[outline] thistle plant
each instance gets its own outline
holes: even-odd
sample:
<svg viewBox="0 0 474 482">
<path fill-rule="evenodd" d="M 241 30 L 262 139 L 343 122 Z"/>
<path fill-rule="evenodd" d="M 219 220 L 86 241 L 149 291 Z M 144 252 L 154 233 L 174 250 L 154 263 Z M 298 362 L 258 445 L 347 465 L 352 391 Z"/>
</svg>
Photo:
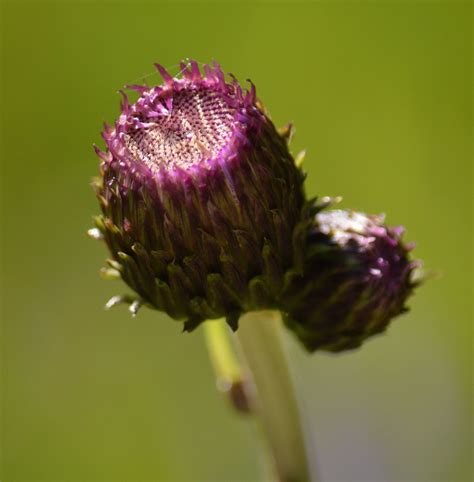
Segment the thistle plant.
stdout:
<svg viewBox="0 0 474 482">
<path fill-rule="evenodd" d="M 355 211 L 328 210 L 317 214 L 306 234 L 305 263 L 302 273 L 292 277 L 286 287 L 282 302 L 286 325 L 301 341 L 309 351 L 322 350 L 334 352 L 357 348 L 368 338 L 384 331 L 392 318 L 408 310 L 405 302 L 417 283 L 413 277 L 414 270 L 420 263 L 409 259 L 409 253 L 415 246 L 402 243 L 403 227 L 389 227 L 383 224 L 384 216 L 368 215 Z"/>
<path fill-rule="evenodd" d="M 204 322 L 210 354 L 219 377 L 236 408 L 259 418 L 275 480 L 298 482 L 316 480 L 299 412 L 298 403 L 281 343 L 280 331 L 283 324 L 310 350 L 340 351 L 357 348 L 365 339 L 384 330 L 392 318 L 406 311 L 405 301 L 414 289 L 413 272 L 418 264 L 410 259 L 411 246 L 402 242 L 401 229 L 386 227 L 382 217 L 331 209 L 332 199 L 307 199 L 303 187 L 302 154 L 294 159 L 288 148 L 292 126 L 276 130 L 250 82 L 245 90 L 233 76 L 226 77 L 217 63 L 200 67 L 194 60 L 181 64 L 180 76 L 171 76 L 163 66 L 156 65 L 164 81 L 159 86 L 133 85 L 128 87 L 139 95 L 133 104 L 122 91 L 121 113 L 114 125 L 104 127 L 105 151 L 95 148 L 100 160 L 100 175 L 93 183 L 102 211 L 89 235 L 105 241 L 111 256 L 102 272 L 105 278 L 121 278 L 134 293 L 111 298 L 107 307 L 126 302 L 134 316 L 142 305 L 165 312 L 183 325 L 183 331 L 191 331 Z M 224 319 L 237 334 L 229 340 L 230 335 L 219 320 Z M 229 341 L 240 343 L 242 356 L 238 357 Z"/>
<path fill-rule="evenodd" d="M 109 275 L 121 277 L 137 293 L 131 304 L 133 312 L 142 304 L 164 311 L 173 318 L 184 321 L 184 330 L 190 331 L 205 320 L 225 317 L 235 330 L 240 314 L 253 310 L 275 307 L 282 285 L 282 274 L 292 266 L 292 235 L 304 215 L 303 175 L 295 166 L 284 139 L 278 132 L 257 101 L 254 85 L 245 93 L 235 79 L 229 83 L 218 65 L 206 66 L 202 76 L 196 61 L 182 67 L 183 79 L 172 78 L 163 67 L 157 65 L 165 84 L 156 87 L 132 86 L 141 96 L 132 106 L 123 93 L 122 112 L 114 127 L 106 126 L 103 135 L 107 148 L 107 152 L 96 151 L 102 160 L 100 177 L 95 184 L 103 215 L 95 221 L 111 252 Z"/>
</svg>

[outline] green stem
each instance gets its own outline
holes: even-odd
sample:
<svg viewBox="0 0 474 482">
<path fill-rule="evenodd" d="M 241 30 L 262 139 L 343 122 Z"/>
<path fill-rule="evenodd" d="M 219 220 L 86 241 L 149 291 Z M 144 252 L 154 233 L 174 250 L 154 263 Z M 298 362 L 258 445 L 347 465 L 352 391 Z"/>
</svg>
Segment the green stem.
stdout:
<svg viewBox="0 0 474 482">
<path fill-rule="evenodd" d="M 305 439 L 295 392 L 281 340 L 281 317 L 279 312 L 273 311 L 249 312 L 240 319 L 237 335 L 244 356 L 252 376 L 257 394 L 256 414 L 260 420 L 263 433 L 267 442 L 268 450 L 271 454 L 279 482 L 316 482 L 311 476 Z"/>
<path fill-rule="evenodd" d="M 238 359 L 229 337 L 229 328 L 223 319 L 218 320 L 208 320 L 204 325 L 204 333 L 210 359 L 215 371 L 217 389 L 225 395 L 236 409 L 241 412 L 246 413 L 250 411 L 249 389 L 248 384 L 243 375 L 241 365 Z"/>
</svg>

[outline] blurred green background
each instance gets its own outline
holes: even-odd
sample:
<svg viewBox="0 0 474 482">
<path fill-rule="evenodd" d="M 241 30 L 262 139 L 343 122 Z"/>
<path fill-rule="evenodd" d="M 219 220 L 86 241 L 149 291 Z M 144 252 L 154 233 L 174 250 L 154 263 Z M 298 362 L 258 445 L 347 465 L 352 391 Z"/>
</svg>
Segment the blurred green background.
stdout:
<svg viewBox="0 0 474 482">
<path fill-rule="evenodd" d="M 387 214 L 388 223 L 407 226 L 407 239 L 417 241 L 416 255 L 440 276 L 423 287 L 411 301 L 412 312 L 393 323 L 387 335 L 371 341 L 359 351 L 340 356 L 306 355 L 291 338 L 287 341 L 318 453 L 323 481 L 472 481 L 471 329 L 472 263 L 471 53 L 472 7 L 470 3 L 281 2 L 187 3 L 86 1 L 68 2 L 24 2 L 19 0 L 2 3 L 2 317 L 3 327 L 2 406 L 2 481 L 256 481 L 260 479 L 253 424 L 234 414 L 216 392 L 200 329 L 191 335 L 181 335 L 180 325 L 155 312 L 144 310 L 133 320 L 123 307 L 107 313 L 101 308 L 109 296 L 126 291 L 124 284 L 99 280 L 98 271 L 106 256 L 105 248 L 84 236 L 98 207 L 89 183 L 99 167 L 91 143 L 100 142 L 101 121 L 112 121 L 118 113 L 118 89 L 153 72 L 153 61 L 170 67 L 186 56 L 205 62 L 214 58 L 243 81 L 250 76 L 278 126 L 293 120 L 297 129 L 292 147 L 294 152 L 307 147 L 308 194 L 344 195 L 344 206 Z M 146 80 L 160 82 L 155 73 Z"/>
</svg>

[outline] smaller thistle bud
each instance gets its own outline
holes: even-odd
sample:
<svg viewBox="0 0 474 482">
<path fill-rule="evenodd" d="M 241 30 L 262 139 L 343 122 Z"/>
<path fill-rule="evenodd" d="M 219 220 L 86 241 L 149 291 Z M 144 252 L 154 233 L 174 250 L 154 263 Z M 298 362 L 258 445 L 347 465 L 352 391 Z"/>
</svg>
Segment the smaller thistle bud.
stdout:
<svg viewBox="0 0 474 482">
<path fill-rule="evenodd" d="M 343 210 L 331 210 L 318 213 L 315 217 L 306 239 L 304 273 L 292 277 L 282 298 L 282 303 L 285 314 L 285 323 L 309 351 L 323 350 L 335 352 L 357 348 L 368 338 L 384 331 L 391 319 L 407 310 L 405 302 L 417 283 L 413 279 L 413 272 L 420 262 L 409 260 L 409 252 L 413 246 L 403 243 L 401 237 L 404 230 L 400 227 L 392 228 L 384 225 L 384 217 Z"/>
<path fill-rule="evenodd" d="M 125 300 L 134 314 L 143 303 L 167 313 L 172 317 L 185 322 L 185 330 L 191 330 L 207 319 L 225 317 L 235 329 L 240 312 L 273 307 L 283 284 L 283 274 L 292 264 L 293 232 L 301 217 L 305 200 L 303 192 L 303 177 L 289 152 L 284 135 L 278 133 L 257 99 L 254 85 L 245 92 L 234 78 L 228 82 L 218 64 L 205 65 L 202 73 L 195 60 L 182 65 L 182 78 L 172 77 L 162 66 L 157 65 L 164 84 L 156 86 L 130 86 L 140 94 L 138 100 L 131 105 L 125 94 L 120 116 L 113 127 L 106 126 L 103 136 L 107 147 L 105 152 L 95 149 L 101 160 L 100 175 L 95 187 L 103 215 L 97 219 L 98 237 L 102 236 L 111 252 L 110 269 L 105 272 L 106 277 L 119 275 L 137 294 L 138 298 L 113 298 L 109 305 Z"/>
</svg>

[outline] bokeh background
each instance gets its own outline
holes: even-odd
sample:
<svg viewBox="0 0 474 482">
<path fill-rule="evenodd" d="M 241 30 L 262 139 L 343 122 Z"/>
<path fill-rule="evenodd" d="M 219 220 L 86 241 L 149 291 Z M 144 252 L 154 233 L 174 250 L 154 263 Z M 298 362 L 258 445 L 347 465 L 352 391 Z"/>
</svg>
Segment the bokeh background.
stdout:
<svg viewBox="0 0 474 482">
<path fill-rule="evenodd" d="M 307 148 L 308 194 L 344 195 L 344 206 L 387 215 L 388 222 L 407 226 L 407 240 L 417 240 L 416 254 L 436 276 L 411 299 L 411 312 L 394 322 L 387 335 L 370 341 L 360 351 L 338 356 L 306 355 L 290 337 L 288 347 L 316 445 L 322 481 L 471 481 L 472 430 L 471 377 L 472 252 L 471 63 L 472 4 L 451 2 L 299 2 L 170 3 L 128 1 L 25 2 L 20 0 L 2 3 L 2 312 L 2 481 L 260 481 L 253 423 L 234 414 L 216 392 L 201 333 L 181 334 L 180 325 L 155 312 L 144 310 L 133 320 L 124 307 L 107 313 L 101 308 L 109 296 L 127 291 L 122 283 L 99 280 L 98 271 L 106 256 L 105 247 L 84 236 L 98 207 L 89 183 L 99 167 L 91 145 L 99 142 L 102 120 L 112 121 L 119 111 L 117 90 L 127 83 L 160 81 L 151 68 L 154 60 L 173 68 L 182 57 L 193 57 L 204 63 L 214 58 L 242 80 L 251 77 L 277 125 L 292 120 L 297 128 L 292 151 Z"/>
</svg>

